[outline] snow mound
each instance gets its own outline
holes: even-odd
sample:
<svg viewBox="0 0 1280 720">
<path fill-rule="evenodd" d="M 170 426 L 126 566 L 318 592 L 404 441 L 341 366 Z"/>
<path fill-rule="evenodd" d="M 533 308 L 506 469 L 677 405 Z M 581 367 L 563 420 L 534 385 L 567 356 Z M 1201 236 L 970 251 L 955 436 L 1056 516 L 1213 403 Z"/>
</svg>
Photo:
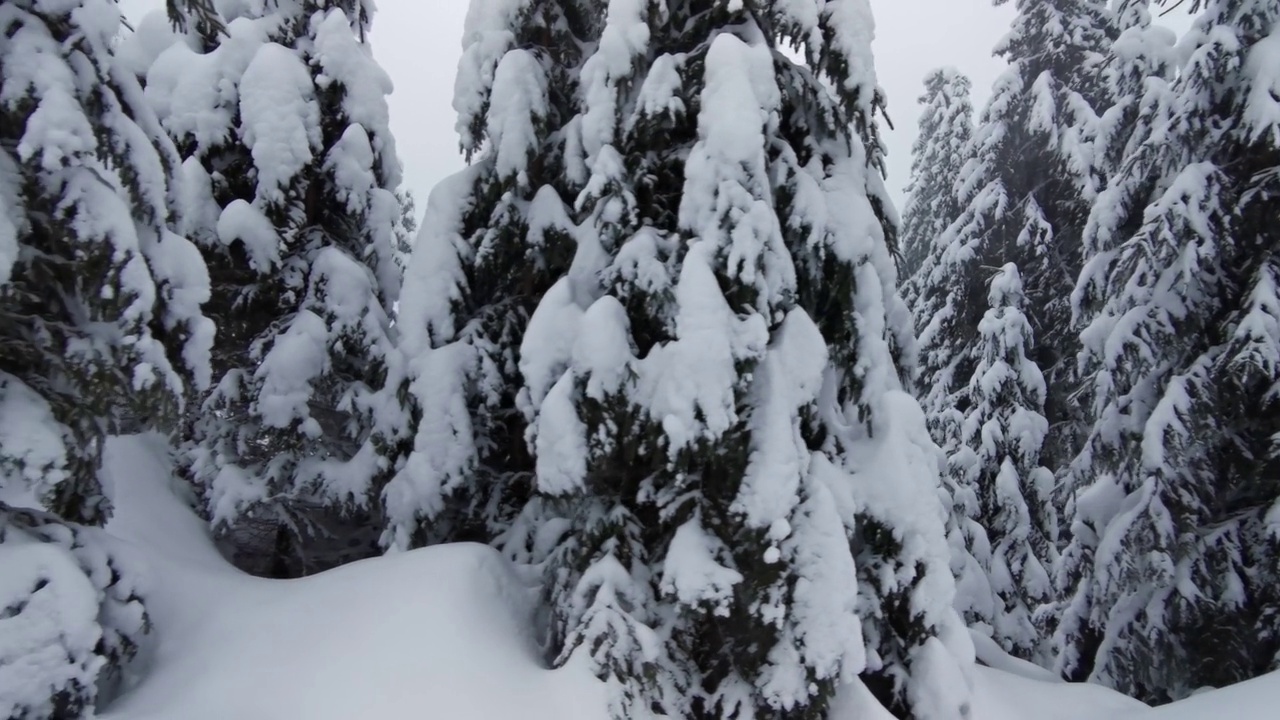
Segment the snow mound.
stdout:
<svg viewBox="0 0 1280 720">
<path fill-rule="evenodd" d="M 1101 686 L 1082 683 L 1068 683 L 1057 680 L 1039 680 L 980 665 L 975 668 L 974 679 L 973 706 L 969 717 L 975 720 L 1148 720 L 1148 716 L 1143 714 L 1149 710 L 1143 703 Z M 1166 720 L 1152 716 L 1149 720 Z"/>
<path fill-rule="evenodd" d="M 1280 715 L 1280 671 L 1272 673 L 1224 688 L 1203 692 L 1181 701 L 1164 706 L 1117 717 L 1116 720 L 1209 720 L 1226 716 L 1233 720 L 1271 720 Z"/>
<path fill-rule="evenodd" d="M 59 710 L 50 698 L 51 690 L 60 693 L 75 706 L 92 697 L 87 690 L 105 661 L 93 651 L 102 634 L 98 624 L 97 590 L 68 552 L 52 544 L 11 541 L 0 546 L 0 607 L 5 609 L 0 616 L 0 716 L 14 718 L 37 717 L 57 717 Z"/>
<path fill-rule="evenodd" d="M 545 670 L 530 632 L 533 592 L 495 551 L 481 545 L 457 544 L 397 554 L 352 564 L 300 580 L 265 580 L 245 575 L 222 562 L 203 527 L 173 492 L 161 439 L 150 437 L 113 438 L 106 453 L 110 491 L 118 508 L 108 530 L 147 563 L 151 582 L 146 589 L 157 641 L 143 682 L 100 715 L 100 720 L 279 720 L 349 720 L 353 718 L 406 718 L 427 715 L 455 720 L 489 720 L 518 717 L 528 720 L 606 720 L 603 687 L 581 667 Z"/>
<path fill-rule="evenodd" d="M 1061 678 L 1043 667 L 1008 654 L 991 637 L 970 629 L 970 634 L 975 647 L 976 656 L 979 663 L 996 670 L 1034 680 L 1048 682 L 1064 682 Z"/>
<path fill-rule="evenodd" d="M 272 720 L 286 717 L 313 720 L 345 720 L 358 717 L 401 718 L 430 707 L 435 716 L 457 720 L 517 717 L 552 720 L 605 717 L 602 709 L 592 712 L 596 680 L 569 670 L 552 672 L 541 668 L 519 611 L 525 591 L 496 552 L 478 545 L 451 545 L 358 563 L 298 581 L 252 581 L 233 584 L 188 635 L 184 654 L 174 653 L 156 667 L 148 681 L 103 716 L 103 720 L 141 720 L 153 718 Z"/>
</svg>

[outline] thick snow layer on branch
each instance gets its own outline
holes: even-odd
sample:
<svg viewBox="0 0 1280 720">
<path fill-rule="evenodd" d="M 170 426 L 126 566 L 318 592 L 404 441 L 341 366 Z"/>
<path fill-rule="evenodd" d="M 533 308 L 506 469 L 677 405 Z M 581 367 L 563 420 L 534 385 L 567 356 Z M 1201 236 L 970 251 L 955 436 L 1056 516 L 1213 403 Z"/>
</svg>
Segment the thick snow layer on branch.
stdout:
<svg viewBox="0 0 1280 720">
<path fill-rule="evenodd" d="M 513 49 L 503 56 L 494 73 L 492 94 L 486 119 L 489 140 L 496 152 L 496 171 L 500 177 L 523 176 L 535 151 L 539 136 L 539 125 L 544 121 L 548 111 L 547 78 L 535 55 L 525 49 Z"/>
<path fill-rule="evenodd" d="M 390 77 L 374 59 L 369 44 L 360 42 L 344 12 L 335 7 L 325 15 L 312 18 L 317 24 L 313 31 L 314 44 L 311 62 L 322 71 L 315 82 L 322 88 L 335 81 L 343 87 L 342 110 L 348 122 L 361 127 L 370 140 L 372 148 L 383 160 L 388 175 L 380 180 L 382 185 L 392 188 L 399 186 L 401 177 L 394 139 L 390 130 L 390 119 L 387 98 L 395 89 Z"/>
<path fill-rule="evenodd" d="M 231 245 L 237 241 L 243 244 L 249 260 L 250 267 L 261 273 L 267 272 L 280 262 L 282 249 L 281 240 L 272 222 L 257 208 L 245 200 L 237 199 L 226 206 L 217 217 L 217 237 L 224 245 Z"/>
<path fill-rule="evenodd" d="M 751 456 L 742 485 L 733 507 L 744 514 L 748 527 L 767 528 L 788 517 L 799 499 L 798 490 L 800 480 L 807 472 L 810 452 L 800 434 L 800 411 L 816 399 L 822 386 L 828 356 L 826 342 L 808 314 L 798 309 L 790 312 L 776 332 L 766 354 L 754 373 L 754 407 Z"/>
<path fill-rule="evenodd" d="M 39 499 L 67 477 L 67 429 L 57 422 L 47 401 L 17 378 L 6 373 L 0 373 L 0 502 L 17 507 L 41 508 Z"/>
<path fill-rule="evenodd" d="M 244 143 L 250 148 L 258 176 L 259 197 L 269 202 L 281 202 L 294 177 L 314 159 L 313 151 L 319 144 L 319 110 L 315 96 L 315 90 L 309 70 L 294 51 L 274 43 L 268 43 L 259 48 L 240 81 L 240 106 Z"/>
<path fill-rule="evenodd" d="M 712 249 L 703 241 L 692 246 L 686 256 L 675 291 L 678 308 L 675 341 L 653 349 L 640 364 L 639 395 L 653 417 L 662 424 L 672 454 L 698 440 L 713 441 L 729 429 L 738 419 L 735 400 L 736 362 L 761 357 L 768 339 L 768 331 L 762 316 L 752 314 L 741 319 L 734 314 L 724 297 L 709 264 Z"/>
<path fill-rule="evenodd" d="M 721 562 L 729 553 L 718 537 L 704 530 L 699 517 L 695 516 L 679 528 L 672 539 L 665 561 L 661 586 L 664 592 L 674 594 L 681 604 L 688 607 L 708 606 L 715 615 L 728 616 L 734 586 L 743 580 L 742 575 Z"/>
<path fill-rule="evenodd" d="M 607 20 L 596 50 L 583 66 L 580 80 L 582 84 L 586 110 L 582 117 L 582 143 L 590 165 L 603 147 L 612 144 L 620 113 L 618 105 L 620 81 L 630 76 L 637 60 L 644 57 L 650 37 L 650 29 L 646 18 L 649 0 L 609 0 Z"/>
<path fill-rule="evenodd" d="M 497 66 L 515 42 L 514 30 L 518 16 L 530 5 L 531 0 L 472 0 L 465 19 L 462 44 L 463 50 L 455 80 L 453 106 L 458 115 L 457 128 L 464 150 L 476 151 L 483 139 L 473 133 L 473 126 L 484 112 L 492 95 Z"/>
</svg>

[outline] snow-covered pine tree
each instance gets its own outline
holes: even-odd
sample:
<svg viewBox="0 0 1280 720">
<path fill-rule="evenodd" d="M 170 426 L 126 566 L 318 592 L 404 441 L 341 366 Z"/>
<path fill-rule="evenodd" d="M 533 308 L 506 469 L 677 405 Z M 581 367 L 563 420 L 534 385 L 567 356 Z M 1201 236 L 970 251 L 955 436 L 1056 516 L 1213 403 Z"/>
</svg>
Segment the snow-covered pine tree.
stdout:
<svg viewBox="0 0 1280 720">
<path fill-rule="evenodd" d="M 995 641 L 1017 657 L 1047 661 L 1046 633 L 1037 625 L 1037 612 L 1052 599 L 1051 569 L 1056 558 L 1057 514 L 1053 502 L 1054 475 L 1038 462 L 1048 426 L 1041 410 L 1046 390 L 1042 373 L 1025 352 L 1034 343 L 1031 328 L 1021 308 L 1024 300 L 1020 275 L 1016 266 L 1008 263 L 990 280 L 990 307 L 978 327 L 981 342 L 977 365 L 968 387 L 969 406 L 961 426 L 961 446 L 948 462 L 956 484 L 977 500 L 970 505 L 969 528 L 976 526 L 985 537 L 971 539 L 970 549 L 984 572 L 991 597 L 989 615 L 980 606 L 972 608 L 968 620 L 990 625 Z"/>
<path fill-rule="evenodd" d="M 919 99 L 925 108 L 920 121 L 920 135 L 913 147 L 912 172 L 902 224 L 904 300 L 912 312 L 921 341 L 918 392 L 926 408 L 933 436 L 948 456 L 957 450 L 961 416 L 958 398 L 966 389 L 962 378 L 953 378 L 956 362 L 945 344 L 934 342 L 933 336 L 946 324 L 947 314 L 955 310 L 949 304 L 951 295 L 942 288 L 955 279 L 934 275 L 946 246 L 939 242 L 961 211 L 957 183 L 968 157 L 973 129 L 973 111 L 970 99 L 971 81 L 954 69 L 939 69 L 925 77 L 925 92 Z M 962 543 L 952 542 L 959 554 L 955 560 L 966 564 Z M 962 488 L 951 488 L 951 492 L 962 492 Z M 960 525 L 968 524 L 957 516 Z"/>
<path fill-rule="evenodd" d="M 917 327 L 922 326 L 931 314 L 916 305 L 922 284 L 937 261 L 935 254 L 936 241 L 960 213 L 956 186 L 973 131 L 973 110 L 970 98 L 971 81 L 956 69 L 947 67 L 931 71 L 924 79 L 924 91 L 918 101 L 923 107 L 917 138 L 912 146 L 912 162 L 900 232 L 902 261 L 899 276 L 904 279 L 903 297 L 917 318 Z"/>
<path fill-rule="evenodd" d="M 1095 205 L 1086 238 L 1090 255 L 1073 300 L 1089 323 L 1082 336 L 1096 423 L 1069 476 L 1073 499 L 1068 508 L 1072 540 L 1064 553 L 1059 575 L 1066 597 L 1056 640 L 1064 675 L 1095 680 L 1154 701 L 1182 696 L 1202 686 L 1227 684 L 1275 668 L 1280 647 L 1280 603 L 1276 570 L 1280 399 L 1280 228 L 1275 211 L 1280 185 L 1280 4 L 1272 0 L 1217 0 L 1194 3 L 1203 10 L 1182 42 L 1184 55 L 1176 80 L 1148 79 L 1135 126 L 1134 150 Z"/>
<path fill-rule="evenodd" d="M 98 476 L 106 436 L 149 428 L 167 431 L 177 427 L 185 392 L 208 384 L 208 352 L 214 330 L 199 306 L 209 295 L 208 280 L 197 248 L 168 229 L 169 174 L 176 168 L 175 155 L 133 78 L 120 71 L 111 49 L 123 22 L 112 0 L 16 1 L 0 3 L 0 546 L 5 624 L 23 631 L 0 633 L 0 716 L 37 719 L 90 717 L 102 686 L 133 654 L 146 629 L 146 615 L 134 587 L 134 574 L 107 551 L 92 525 L 104 523 L 112 511 Z"/>
<path fill-rule="evenodd" d="M 970 99 L 971 81 L 953 68 L 933 70 L 925 79 L 925 91 L 918 100 L 924 106 L 918 137 L 913 146 L 912 170 L 901 228 L 903 295 L 921 339 L 916 382 L 917 394 L 926 408 L 931 433 L 946 458 L 957 457 L 964 414 L 958 409 L 967 387 L 955 374 L 958 363 L 946 345 L 934 341 L 954 310 L 951 294 L 941 288 L 957 279 L 935 274 L 946 246 L 939 242 L 960 211 L 958 180 L 968 158 L 973 129 L 973 111 Z M 978 496 L 971 485 L 956 481 L 963 473 L 947 470 L 938 491 L 945 507 L 950 508 L 945 529 L 951 551 L 951 568 L 957 587 L 955 607 L 970 621 L 990 620 L 994 611 L 994 596 L 983 567 L 973 555 L 988 556 L 985 531 L 978 523 Z"/>
<path fill-rule="evenodd" d="M 958 183 L 962 212 L 939 239 L 938 259 L 921 285 L 917 306 L 924 312 L 920 346 L 925 369 L 920 383 L 931 393 L 925 404 L 935 428 L 947 408 L 965 406 L 964 387 L 977 361 L 978 325 L 987 309 L 986 279 L 991 269 L 1014 261 L 1021 273 L 1027 301 L 1024 309 L 1036 335 L 1036 345 L 1028 351 L 1047 376 L 1049 389 L 1045 410 L 1051 426 L 1043 460 L 1051 469 L 1067 462 L 1077 442 L 1070 393 L 1078 340 L 1071 328 L 1070 293 L 1081 265 L 1080 238 L 1099 183 L 1091 143 L 1097 118 L 1093 108 L 1102 99 L 1099 66 L 1109 46 L 1111 17 L 1103 0 L 1015 0 L 1017 11 L 1011 30 L 995 50 L 1010 63 L 997 82 L 976 127 Z"/>
<path fill-rule="evenodd" d="M 49 6 L 32 2 L 6 3 L 2 8 L 3 95 L 0 104 L 4 153 L 0 153 L 0 199 L 6 208 L 0 226 L 0 371 L 4 376 L 4 404 L 15 403 L 12 413 L 50 420 L 48 438 L 62 437 L 59 447 L 4 446 L 5 463 L 32 483 L 32 497 L 66 521 L 101 524 L 111 511 L 96 478 L 105 435 L 141 427 L 173 428 L 188 384 L 207 383 L 212 329 L 199 307 L 208 296 L 208 281 L 194 247 L 168 230 L 168 178 L 172 157 L 135 81 L 117 74 L 111 47 L 122 20 L 112 1 L 86 0 Z"/>
<path fill-rule="evenodd" d="M 193 411 L 185 462 L 215 525 L 245 542 L 242 530 L 265 531 L 273 566 L 259 571 L 293 575 L 336 562 L 299 548 L 298 539 L 324 539 L 339 510 L 366 509 L 387 469 L 376 438 L 402 435 L 409 417 L 380 394 L 393 346 L 389 314 L 398 296 L 400 272 L 395 256 L 396 230 L 401 221 L 399 162 L 388 124 L 389 79 L 373 59 L 365 40 L 373 10 L 368 0 L 283 0 L 252 4 L 224 4 L 231 16 L 210 20 L 208 2 L 173 2 L 169 9 L 192 33 L 167 44 L 155 36 L 137 39 L 154 56 L 146 75 L 146 96 L 183 155 L 179 204 L 182 231 L 201 245 L 214 286 L 208 312 L 220 329 L 214 356 L 214 388 Z M 367 541 L 340 538 L 365 553 L 376 552 L 374 521 L 360 517 Z M 152 23 L 141 30 L 161 35 L 164 29 Z"/>
<path fill-rule="evenodd" d="M 531 558 L 545 562 L 555 662 L 586 661 L 609 683 L 617 717 L 822 718 L 837 688 L 861 674 L 891 709 L 919 717 L 957 718 L 966 702 L 959 660 L 968 646 L 949 601 L 953 592 L 939 507 L 925 502 L 937 484 L 936 457 L 917 404 L 900 390 L 899 362 L 911 342 L 910 316 L 895 291 L 891 211 L 880 177 L 881 157 L 875 114 L 881 102 L 870 52 L 872 21 L 867 3 L 612 0 L 575 81 L 580 114 L 562 126 L 568 176 L 583 182 L 574 204 L 577 227 L 556 215 L 572 257 L 554 270 L 520 343 L 520 410 L 526 414 L 536 495 L 507 541 L 528 538 Z M 461 204 L 480 217 L 492 216 L 493 201 L 472 194 Z M 444 238 L 423 237 L 458 258 L 456 220 Z M 525 135 L 524 153 L 542 147 L 539 135 Z M 786 43 L 801 49 L 802 62 L 782 51 Z"/>
<path fill-rule="evenodd" d="M 467 15 L 454 99 L 459 135 L 470 167 L 440 183 L 430 194 L 423 224 L 408 267 L 397 325 L 405 364 L 397 381 L 414 419 L 413 431 L 394 447 L 397 471 L 382 493 L 388 520 L 381 542 L 392 550 L 448 540 L 496 541 L 509 532 L 533 492 L 534 463 L 526 439 L 527 422 L 521 406 L 520 344 L 535 308 L 573 260 L 577 227 L 569 215 L 587 175 L 572 145 L 581 134 L 574 129 L 577 71 L 599 8 L 576 0 L 472 0 Z"/>
</svg>

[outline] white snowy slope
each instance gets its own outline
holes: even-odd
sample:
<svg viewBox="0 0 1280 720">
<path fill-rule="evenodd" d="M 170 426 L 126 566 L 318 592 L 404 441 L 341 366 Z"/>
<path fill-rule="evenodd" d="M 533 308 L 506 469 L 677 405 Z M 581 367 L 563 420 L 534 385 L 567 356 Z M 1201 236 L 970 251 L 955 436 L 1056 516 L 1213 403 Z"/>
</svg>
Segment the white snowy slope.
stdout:
<svg viewBox="0 0 1280 720">
<path fill-rule="evenodd" d="M 227 564 L 214 547 L 204 524 L 177 498 L 163 439 L 152 435 L 112 439 L 107 446 L 105 484 L 117 508 L 108 529 L 120 547 L 149 570 L 145 590 L 155 627 L 153 647 L 136 668 L 143 680 L 99 715 L 100 720 L 321 720 L 437 718 L 460 720 L 608 720 L 604 687 L 581 666 L 545 670 L 530 635 L 532 590 L 496 552 L 478 545 L 447 545 L 360 562 L 300 580 L 267 580 L 247 576 Z M 1199 720 L 1231 708 L 1232 720 L 1263 719 L 1262 708 L 1280 706 L 1280 674 L 1154 710 L 1102 687 L 1064 683 L 977 640 L 978 666 L 972 669 L 972 720 Z M 892 720 L 856 681 L 836 700 L 831 720 Z"/>
<path fill-rule="evenodd" d="M 1224 688 L 1205 692 L 1172 704 L 1115 718 L 1120 720 L 1272 720 L 1280 716 L 1280 672 L 1273 672 L 1261 677 Z"/>
<path fill-rule="evenodd" d="M 252 578 L 227 565 L 213 547 L 203 526 L 172 494 L 161 441 L 146 436 L 113 439 L 107 449 L 108 478 L 117 509 L 108 530 L 137 551 L 151 567 L 147 596 L 158 642 L 155 653 L 146 659 L 145 680 L 100 715 L 101 720 L 330 720 L 438 717 L 453 720 L 605 720 L 604 695 L 597 680 L 575 667 L 551 672 L 541 667 L 528 631 L 529 590 L 495 552 L 479 545 L 452 545 L 360 562 L 302 580 L 278 581 Z"/>
<path fill-rule="evenodd" d="M 1099 685 L 1068 683 L 1056 679 L 1042 680 L 979 665 L 974 674 L 972 720 L 1148 720 L 1142 713 L 1150 710 L 1144 704 Z"/>
</svg>

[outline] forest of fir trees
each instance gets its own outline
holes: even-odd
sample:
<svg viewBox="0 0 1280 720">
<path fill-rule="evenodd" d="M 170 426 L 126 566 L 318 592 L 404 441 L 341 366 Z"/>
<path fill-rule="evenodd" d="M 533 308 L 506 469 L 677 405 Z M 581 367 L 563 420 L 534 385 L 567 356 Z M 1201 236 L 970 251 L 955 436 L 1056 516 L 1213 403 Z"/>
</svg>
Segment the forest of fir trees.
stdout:
<svg viewBox="0 0 1280 720">
<path fill-rule="evenodd" d="M 33 720 L 87 718 L 121 691 L 132 660 L 154 642 L 144 574 L 102 529 L 114 510 L 102 459 L 109 437 L 150 432 L 166 439 L 179 488 L 236 567 L 265 578 L 298 578 L 369 557 L 445 543 L 484 542 L 540 581 L 537 638 L 547 666 L 584 665 L 605 685 L 614 718 L 826 719 L 839 688 L 858 680 L 892 716 L 922 720 L 970 719 L 971 632 L 1068 680 L 1098 683 L 1157 704 L 1280 668 L 1280 0 L 1012 0 L 1014 23 L 994 52 L 1008 64 L 979 109 L 968 78 L 945 66 L 923 78 L 920 125 L 901 217 L 885 184 L 885 96 L 875 80 L 869 0 L 471 0 L 453 102 L 466 167 L 432 190 L 419 228 L 389 124 L 390 79 L 369 50 L 373 0 L 179 0 L 130 27 L 113 0 L 5 0 L 0 3 L 0 688 L 0 716 Z M 1190 31 L 1175 37 L 1158 15 L 1190 12 Z M 90 597 L 71 618 L 63 596 Z"/>
</svg>

